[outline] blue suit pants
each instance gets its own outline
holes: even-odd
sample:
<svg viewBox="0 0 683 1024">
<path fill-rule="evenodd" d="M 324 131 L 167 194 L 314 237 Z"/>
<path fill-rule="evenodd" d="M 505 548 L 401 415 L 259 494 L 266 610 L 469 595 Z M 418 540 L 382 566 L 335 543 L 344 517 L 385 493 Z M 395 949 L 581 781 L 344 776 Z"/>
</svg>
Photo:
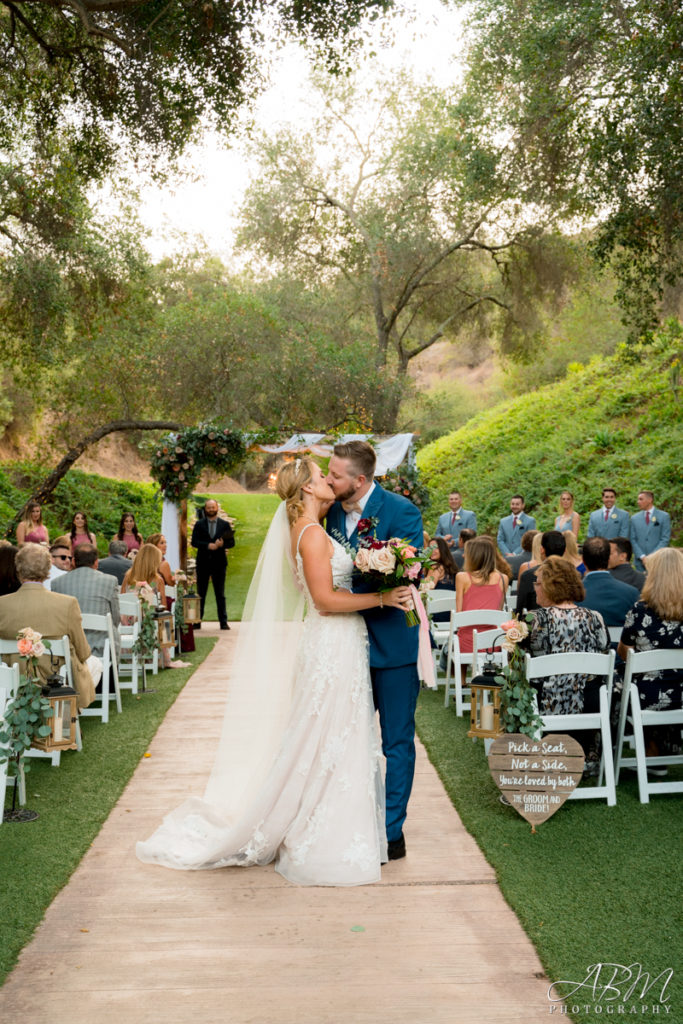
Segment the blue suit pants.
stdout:
<svg viewBox="0 0 683 1024">
<path fill-rule="evenodd" d="M 386 759 L 386 826 L 387 840 L 391 842 L 400 838 L 405 819 L 414 776 L 415 762 L 415 712 L 420 686 L 417 668 L 413 663 L 405 666 L 383 668 L 371 667 L 374 704 L 379 713 L 380 719 L 383 752 Z"/>
</svg>

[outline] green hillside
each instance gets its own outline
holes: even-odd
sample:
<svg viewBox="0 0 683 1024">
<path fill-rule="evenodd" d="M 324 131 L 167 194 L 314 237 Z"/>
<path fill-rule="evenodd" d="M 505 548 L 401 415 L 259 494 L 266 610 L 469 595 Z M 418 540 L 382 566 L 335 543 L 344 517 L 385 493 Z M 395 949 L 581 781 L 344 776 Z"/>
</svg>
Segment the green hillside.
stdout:
<svg viewBox="0 0 683 1024">
<path fill-rule="evenodd" d="M 510 497 L 517 491 L 525 496 L 527 511 L 535 516 L 540 529 L 552 528 L 561 491 L 568 488 L 574 495 L 576 509 L 581 516 L 581 540 L 587 527 L 589 512 L 599 506 L 603 485 L 616 488 L 618 505 L 635 513 L 638 490 L 653 490 L 656 504 L 671 513 L 673 543 L 683 544 L 683 390 L 680 386 L 680 372 L 683 361 L 683 326 L 671 320 L 652 344 L 632 350 L 624 346 L 611 358 L 595 358 L 587 366 L 571 365 L 565 379 L 482 413 L 459 429 L 438 439 L 418 452 L 417 462 L 432 498 L 431 513 L 425 526 L 434 530 L 439 513 L 447 510 L 447 495 L 451 489 L 461 490 L 465 507 L 477 512 L 479 532 L 495 532 L 500 518 L 508 513 Z"/>
</svg>

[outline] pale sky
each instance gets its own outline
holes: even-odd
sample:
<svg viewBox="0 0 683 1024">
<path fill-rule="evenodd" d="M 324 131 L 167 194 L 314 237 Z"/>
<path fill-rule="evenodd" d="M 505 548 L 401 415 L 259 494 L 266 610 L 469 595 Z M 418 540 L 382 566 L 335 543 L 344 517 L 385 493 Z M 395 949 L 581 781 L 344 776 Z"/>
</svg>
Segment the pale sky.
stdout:
<svg viewBox="0 0 683 1024">
<path fill-rule="evenodd" d="M 202 143 L 188 151 L 182 163 L 185 175 L 176 179 L 165 188 L 151 187 L 143 189 L 140 219 L 152 233 L 147 245 L 155 260 L 180 248 L 179 235 L 202 238 L 210 249 L 230 264 L 237 211 L 254 168 L 250 166 L 237 140 L 230 143 L 215 134 L 207 134 Z M 452 84 L 459 79 L 461 72 L 459 61 L 462 9 L 446 7 L 440 0 L 400 0 L 390 18 L 392 46 L 381 43 L 376 32 L 369 38 L 377 54 L 372 63 L 380 71 L 385 68 L 411 67 L 418 80 L 420 75 L 430 76 L 438 85 Z M 310 120 L 310 107 L 307 103 L 306 79 L 308 66 L 302 50 L 293 44 L 275 57 L 271 85 L 258 100 L 251 115 L 257 126 L 272 127 Z"/>
</svg>

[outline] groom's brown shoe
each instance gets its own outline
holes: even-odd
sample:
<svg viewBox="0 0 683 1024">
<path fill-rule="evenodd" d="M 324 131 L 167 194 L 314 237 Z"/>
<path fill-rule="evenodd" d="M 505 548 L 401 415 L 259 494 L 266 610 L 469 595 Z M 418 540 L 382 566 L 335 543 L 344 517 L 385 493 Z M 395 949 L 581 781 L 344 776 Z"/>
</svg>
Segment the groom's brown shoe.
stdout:
<svg viewBox="0 0 683 1024">
<path fill-rule="evenodd" d="M 406 856 L 406 847 L 405 838 L 403 832 L 399 838 L 388 842 L 388 848 L 387 852 L 388 860 L 395 860 L 400 859 Z"/>
</svg>

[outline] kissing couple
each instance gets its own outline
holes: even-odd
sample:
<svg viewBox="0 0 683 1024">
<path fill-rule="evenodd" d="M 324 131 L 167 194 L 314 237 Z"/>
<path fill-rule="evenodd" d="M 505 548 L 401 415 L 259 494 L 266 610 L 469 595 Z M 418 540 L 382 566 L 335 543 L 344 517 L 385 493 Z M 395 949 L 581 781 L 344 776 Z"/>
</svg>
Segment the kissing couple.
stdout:
<svg viewBox="0 0 683 1024">
<path fill-rule="evenodd" d="M 420 685 L 417 671 L 418 629 L 407 625 L 404 612 L 413 606 L 409 588 L 401 587 L 385 592 L 352 590 L 353 559 L 338 536 L 356 545 L 360 516 L 375 519 L 377 539 L 404 538 L 418 549 L 423 543 L 421 512 L 408 499 L 387 491 L 374 481 L 376 454 L 369 443 L 357 440 L 335 446 L 327 475 L 307 456 L 284 464 L 277 476 L 277 492 L 282 500 L 266 536 L 248 594 L 229 683 L 222 736 L 203 800 L 192 797 L 166 817 L 154 834 L 135 848 L 140 861 L 186 870 L 275 863 L 276 871 L 295 884 L 340 886 L 366 884 L 380 880 L 382 863 L 405 856 L 403 827 L 415 772 L 414 715 Z M 375 708 L 380 716 L 381 750 L 375 722 Z M 386 780 L 382 780 L 381 753 L 386 757 Z"/>
</svg>

